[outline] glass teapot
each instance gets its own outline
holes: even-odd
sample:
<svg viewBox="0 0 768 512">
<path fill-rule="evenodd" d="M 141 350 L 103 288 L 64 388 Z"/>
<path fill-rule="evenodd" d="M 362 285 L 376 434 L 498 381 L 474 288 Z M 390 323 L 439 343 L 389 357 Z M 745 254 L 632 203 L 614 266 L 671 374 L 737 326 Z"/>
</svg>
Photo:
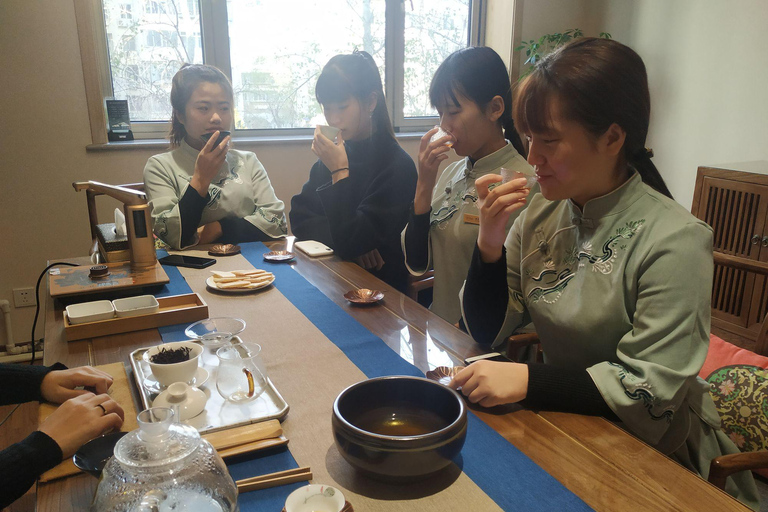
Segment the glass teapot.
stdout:
<svg viewBox="0 0 768 512">
<path fill-rule="evenodd" d="M 91 509 L 99 512 L 236 512 L 238 491 L 222 459 L 209 442 L 201 438 L 197 430 L 192 427 L 174 422 L 174 412 L 168 408 L 151 408 L 141 412 L 138 416 L 139 429 L 131 432 L 119 440 L 114 449 L 114 456 L 109 460 L 104 468 Z"/>
</svg>

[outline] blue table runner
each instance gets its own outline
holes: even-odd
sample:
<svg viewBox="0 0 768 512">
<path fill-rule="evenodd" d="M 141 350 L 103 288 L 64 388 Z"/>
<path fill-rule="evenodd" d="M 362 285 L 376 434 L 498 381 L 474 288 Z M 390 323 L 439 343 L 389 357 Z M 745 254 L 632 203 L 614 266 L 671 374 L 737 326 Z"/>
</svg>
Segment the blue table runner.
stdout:
<svg viewBox="0 0 768 512">
<path fill-rule="evenodd" d="M 553 510 L 574 511 L 593 510 L 580 499 L 470 411 L 468 415 L 467 437 L 459 463 L 464 473 L 504 510 L 548 511 Z M 260 242 L 241 244 L 241 254 L 255 267 L 268 269 L 275 274 L 275 287 L 359 368 L 369 378 L 390 375 L 424 376 L 420 370 L 403 359 L 382 341 L 311 284 L 289 265 L 264 262 L 262 255 L 270 250 Z M 228 466 L 233 478 L 237 479 L 297 467 L 297 463 L 288 449 L 245 460 L 234 460 Z M 293 484 L 244 494 L 239 499 L 241 512 L 255 510 L 280 510 L 288 494 L 303 484 Z M 163 266 L 171 281 L 157 296 L 164 296 L 192 292 L 176 267 Z M 185 324 L 159 328 L 164 342 L 184 339 Z M 157 251 L 160 257 L 164 251 Z"/>
</svg>

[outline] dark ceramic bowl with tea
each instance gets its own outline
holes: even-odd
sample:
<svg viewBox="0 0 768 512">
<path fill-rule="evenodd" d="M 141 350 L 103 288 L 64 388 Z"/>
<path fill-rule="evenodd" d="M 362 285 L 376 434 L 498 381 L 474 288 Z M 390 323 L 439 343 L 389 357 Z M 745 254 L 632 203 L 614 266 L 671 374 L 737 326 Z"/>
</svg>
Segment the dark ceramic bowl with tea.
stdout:
<svg viewBox="0 0 768 512">
<path fill-rule="evenodd" d="M 341 392 L 334 402 L 332 424 L 335 442 L 343 458 L 359 471 L 377 479 L 395 482 L 426 478 L 446 468 L 460 452 L 464 444 L 467 427 L 467 411 L 463 400 L 456 391 L 424 378 L 401 376 L 391 376 L 370 379 L 353 385 Z"/>
</svg>

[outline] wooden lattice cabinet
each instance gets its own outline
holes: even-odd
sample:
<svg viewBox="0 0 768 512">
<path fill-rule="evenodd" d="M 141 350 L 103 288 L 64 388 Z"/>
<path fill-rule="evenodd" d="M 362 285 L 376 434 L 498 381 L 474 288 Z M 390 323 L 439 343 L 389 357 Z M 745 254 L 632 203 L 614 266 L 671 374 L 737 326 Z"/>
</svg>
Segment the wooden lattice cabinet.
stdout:
<svg viewBox="0 0 768 512">
<path fill-rule="evenodd" d="M 698 218 L 708 223 L 714 230 L 714 251 L 742 261 L 746 260 L 753 263 L 768 262 L 768 175 L 756 173 L 705 167 L 699 167 L 692 206 L 692 213 Z M 768 280 L 763 276 L 751 272 L 715 264 L 712 298 L 712 332 L 733 343 L 754 350 L 761 324 L 768 311 Z"/>
</svg>

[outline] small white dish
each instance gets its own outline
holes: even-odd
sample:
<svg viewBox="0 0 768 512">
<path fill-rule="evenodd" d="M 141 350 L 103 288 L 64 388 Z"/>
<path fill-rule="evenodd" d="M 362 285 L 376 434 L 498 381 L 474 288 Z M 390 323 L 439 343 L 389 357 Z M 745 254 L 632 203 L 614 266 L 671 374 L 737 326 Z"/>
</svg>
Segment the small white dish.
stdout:
<svg viewBox="0 0 768 512">
<path fill-rule="evenodd" d="M 172 409 L 180 421 L 186 421 L 200 414 L 205 408 L 207 397 L 205 393 L 199 389 L 182 382 L 178 382 L 168 386 L 168 388 L 157 396 L 153 402 L 152 407 L 166 407 Z"/>
<path fill-rule="evenodd" d="M 326 485 L 316 484 L 310 484 L 295 490 L 287 497 L 285 504 L 285 512 L 340 512 L 343 508 L 346 501 L 341 491 L 334 487 Z"/>
<path fill-rule="evenodd" d="M 224 293 L 240 294 L 249 293 L 262 289 L 269 286 L 274 282 L 275 278 L 274 276 L 269 280 L 259 284 L 252 288 L 219 288 L 213 278 L 213 276 L 207 278 L 206 284 L 209 289 Z"/>
<path fill-rule="evenodd" d="M 112 302 L 108 300 L 95 301 L 73 304 L 66 307 L 67 316 L 71 324 L 76 324 L 99 321 L 114 318 L 115 312 Z"/>
<path fill-rule="evenodd" d="M 129 317 L 155 313 L 159 310 L 159 304 L 156 298 L 151 295 L 143 295 L 138 296 L 112 300 L 115 311 L 118 317 Z"/>
<path fill-rule="evenodd" d="M 167 386 L 160 385 L 155 376 L 149 373 L 143 381 L 143 387 L 153 394 L 158 394 L 166 390 Z M 198 388 L 205 384 L 209 378 L 209 373 L 204 367 L 198 367 L 193 378 L 186 383 L 192 387 Z"/>
</svg>

